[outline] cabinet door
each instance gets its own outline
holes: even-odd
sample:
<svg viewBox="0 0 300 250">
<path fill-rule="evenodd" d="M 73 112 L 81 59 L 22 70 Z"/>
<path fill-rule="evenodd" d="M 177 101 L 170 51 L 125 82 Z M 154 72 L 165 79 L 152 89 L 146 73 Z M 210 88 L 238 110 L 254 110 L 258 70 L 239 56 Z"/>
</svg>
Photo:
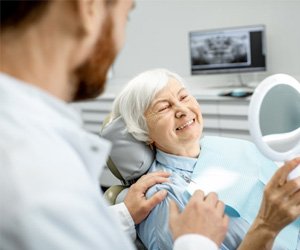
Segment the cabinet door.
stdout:
<svg viewBox="0 0 300 250">
<path fill-rule="evenodd" d="M 111 111 L 112 108 L 113 98 L 105 98 L 101 98 L 95 99 L 91 101 L 84 102 L 80 102 L 73 104 L 72 105 L 77 108 L 75 109 L 80 109 L 81 116 L 83 120 L 84 128 L 90 132 L 95 133 L 99 133 L 102 124 L 104 120 L 108 115 Z"/>
<path fill-rule="evenodd" d="M 248 112 L 249 100 L 241 99 L 237 100 L 233 100 L 231 99 L 227 101 L 223 100 L 218 101 L 218 113 L 221 115 L 228 115 L 243 116 L 247 116 L 248 114 Z"/>
<path fill-rule="evenodd" d="M 207 100 L 199 98 L 197 100 L 200 106 L 200 109 L 203 117 L 204 125 L 203 131 L 203 135 L 219 135 L 219 129 L 218 112 L 217 101 L 213 100 Z"/>
<path fill-rule="evenodd" d="M 237 100 L 219 101 L 218 110 L 219 108 L 219 116 L 220 136 L 231 137 L 250 140 L 249 128 L 248 117 L 248 112 L 249 100 L 241 99 Z"/>
</svg>

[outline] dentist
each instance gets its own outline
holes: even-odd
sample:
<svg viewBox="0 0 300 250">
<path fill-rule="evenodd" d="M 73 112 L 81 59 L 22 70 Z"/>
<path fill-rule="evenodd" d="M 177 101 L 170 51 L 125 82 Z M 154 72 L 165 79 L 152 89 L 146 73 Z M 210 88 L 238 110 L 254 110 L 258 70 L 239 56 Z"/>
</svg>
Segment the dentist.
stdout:
<svg viewBox="0 0 300 250">
<path fill-rule="evenodd" d="M 120 249 L 134 249 L 133 245 L 120 226 L 120 220 L 129 230 L 134 230 L 134 225 L 144 219 L 155 205 L 165 198 L 166 192 L 162 191 L 157 193 L 150 199 L 145 199 L 145 192 L 150 186 L 167 180 L 168 175 L 160 173 L 145 176 L 132 187 L 124 203 L 117 209 L 120 219 L 115 219 L 99 191 L 98 177 L 101 172 L 110 148 L 110 143 L 88 133 L 82 129 L 82 124 L 76 113 L 68 106 L 68 102 L 82 100 L 95 97 L 102 93 L 105 85 L 106 74 L 123 44 L 125 28 L 129 12 L 133 6 L 132 0 L 128 0 L 20 1 L 1 1 L 0 87 L 0 245 L 1 249 Z M 215 234 L 206 233 L 208 237 L 197 235 L 198 245 L 201 249 L 217 249 Z M 221 238 L 226 234 L 223 226 L 217 227 L 208 222 L 202 225 L 206 232 L 213 230 Z M 202 217 L 218 220 L 216 213 L 205 214 L 199 213 Z M 209 211 L 214 211 L 215 207 L 210 207 Z"/>
</svg>

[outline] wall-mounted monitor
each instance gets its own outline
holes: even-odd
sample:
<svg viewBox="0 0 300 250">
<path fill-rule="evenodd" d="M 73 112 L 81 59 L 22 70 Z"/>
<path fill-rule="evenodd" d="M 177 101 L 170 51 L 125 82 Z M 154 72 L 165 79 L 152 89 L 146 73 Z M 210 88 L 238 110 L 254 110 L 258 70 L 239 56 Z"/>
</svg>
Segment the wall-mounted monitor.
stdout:
<svg viewBox="0 0 300 250">
<path fill-rule="evenodd" d="M 189 33 L 190 54 L 191 64 L 191 74 L 193 75 L 198 74 L 227 73 L 253 72 L 266 70 L 266 53 L 265 30 L 265 25 L 257 25 L 255 26 L 251 26 L 217 29 L 213 30 L 193 31 Z"/>
</svg>

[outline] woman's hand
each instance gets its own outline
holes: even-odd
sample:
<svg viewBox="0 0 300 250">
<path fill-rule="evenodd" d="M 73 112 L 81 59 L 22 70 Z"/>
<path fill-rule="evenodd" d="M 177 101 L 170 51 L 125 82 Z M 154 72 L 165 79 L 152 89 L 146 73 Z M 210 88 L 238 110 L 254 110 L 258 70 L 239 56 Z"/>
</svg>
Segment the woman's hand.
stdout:
<svg viewBox="0 0 300 250">
<path fill-rule="evenodd" d="M 263 198 L 260 209 L 256 218 L 245 237 L 238 249 L 241 250 L 264 249 L 272 249 L 273 244 L 276 237 L 281 230 L 300 216 L 300 177 L 287 181 L 288 174 L 300 164 L 300 158 L 296 158 L 296 159 L 286 162 L 282 167 L 278 169 L 265 188 Z"/>
<path fill-rule="evenodd" d="M 300 176 L 292 180 L 287 181 L 288 174 L 300 164 L 300 157 L 295 159 L 287 162 L 280 168 L 276 172 L 270 181 L 265 187 L 263 200 L 257 217 L 261 222 L 265 224 L 270 230 L 276 234 L 280 232 L 280 230 L 300 216 Z"/>
<path fill-rule="evenodd" d="M 176 204 L 174 201 L 170 201 L 170 208 L 169 223 L 170 227 L 174 240 L 183 235 L 188 234 L 199 234 L 208 238 L 215 242 L 219 247 L 224 239 L 226 234 L 229 220 L 227 216 L 224 213 L 224 203 L 220 201 L 215 193 L 211 193 L 206 196 L 204 194 L 201 190 L 197 190 L 191 198 L 182 213 L 180 213 Z"/>
</svg>

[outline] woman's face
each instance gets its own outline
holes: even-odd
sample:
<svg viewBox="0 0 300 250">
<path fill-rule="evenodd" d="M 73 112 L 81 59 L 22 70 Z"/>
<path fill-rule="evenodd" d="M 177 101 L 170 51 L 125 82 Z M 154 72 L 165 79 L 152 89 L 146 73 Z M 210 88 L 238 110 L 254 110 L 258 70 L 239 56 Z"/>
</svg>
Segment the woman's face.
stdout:
<svg viewBox="0 0 300 250">
<path fill-rule="evenodd" d="M 157 148 L 167 153 L 184 156 L 194 157 L 199 154 L 199 139 L 201 135 L 203 127 L 203 121 L 199 105 L 195 98 L 191 95 L 188 92 L 177 80 L 171 78 L 166 86 L 162 90 L 158 92 L 150 106 L 145 113 L 146 121 L 148 126 L 150 139 Z"/>
</svg>

